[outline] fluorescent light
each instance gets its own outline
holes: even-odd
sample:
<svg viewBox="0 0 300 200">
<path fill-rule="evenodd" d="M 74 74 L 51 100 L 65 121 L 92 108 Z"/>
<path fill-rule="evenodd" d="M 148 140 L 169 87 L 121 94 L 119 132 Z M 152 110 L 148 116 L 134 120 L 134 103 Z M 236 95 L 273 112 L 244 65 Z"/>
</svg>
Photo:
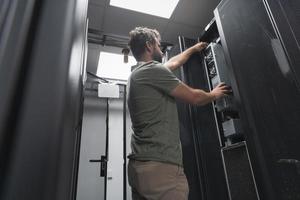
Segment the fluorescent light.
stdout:
<svg viewBox="0 0 300 200">
<path fill-rule="evenodd" d="M 97 70 L 97 76 L 105 78 L 108 78 L 120 80 L 127 80 L 131 72 L 131 67 L 136 64 L 136 63 L 135 59 L 131 56 L 129 56 L 128 61 L 129 62 L 125 64 L 123 61 L 123 55 L 119 54 L 110 53 L 104 52 L 100 52 L 100 53 Z"/>
<path fill-rule="evenodd" d="M 173 12 L 179 1 L 180 0 L 110 0 L 110 5 L 127 9 L 144 13 L 148 14 L 162 17 L 166 18 L 170 18 L 170 17 Z"/>
</svg>

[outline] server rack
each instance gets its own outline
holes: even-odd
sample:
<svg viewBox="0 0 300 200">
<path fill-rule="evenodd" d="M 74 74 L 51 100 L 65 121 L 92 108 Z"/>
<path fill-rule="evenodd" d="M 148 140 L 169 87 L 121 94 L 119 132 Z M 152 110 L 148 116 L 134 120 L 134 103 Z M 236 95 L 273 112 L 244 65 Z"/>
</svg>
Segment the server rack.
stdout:
<svg viewBox="0 0 300 200">
<path fill-rule="evenodd" d="M 184 157 L 184 165 L 191 190 L 190 199 L 198 198 L 203 199 L 228 199 L 235 200 L 244 199 L 255 200 L 259 199 L 256 183 L 245 139 L 240 117 L 239 93 L 232 69 L 227 62 L 215 19 L 213 19 L 208 25 L 198 40 L 209 42 L 209 46 L 203 51 L 202 55 L 194 55 L 183 67 L 179 73 L 182 80 L 192 87 L 199 88 L 209 91 L 222 82 L 232 87 L 233 92 L 224 98 L 203 107 L 192 106 L 184 105 L 181 101 L 178 105 L 180 123 L 181 129 L 181 135 Z M 198 41 L 180 37 L 181 52 L 197 42 Z M 185 152 L 189 152 L 189 158 L 194 157 L 194 167 L 190 161 L 185 161 Z M 192 144 L 186 145 L 187 138 Z M 193 191 L 198 188 L 198 195 Z M 218 187 L 213 187 L 213 185 L 218 185 Z M 186 127 L 190 127 L 189 131 Z M 239 176 L 236 174 L 244 174 Z M 190 153 L 193 149 L 193 154 Z"/>
<path fill-rule="evenodd" d="M 205 106 L 193 106 L 181 103 L 178 106 L 181 136 L 183 151 L 183 157 L 185 172 L 186 173 L 190 188 L 190 194 L 189 199 L 208 199 L 212 200 L 217 199 L 227 199 L 229 198 L 226 186 L 226 182 L 220 149 L 223 140 L 219 138 L 220 124 L 215 120 L 216 116 L 215 110 L 213 104 L 209 104 Z M 205 70 L 204 55 L 196 55 L 195 53 L 183 67 L 181 71 L 181 79 L 190 86 L 196 88 L 200 88 L 208 91 L 210 87 L 208 78 Z M 195 44 L 197 40 L 180 37 L 180 42 L 181 52 Z"/>
<path fill-rule="evenodd" d="M 194 134 L 191 123 L 192 123 L 191 116 L 189 115 L 190 111 L 189 105 L 177 99 L 177 107 L 179 120 L 180 136 L 182 146 L 184 171 L 187 177 L 189 186 L 189 200 L 204 199 L 203 194 L 204 196 L 203 189 L 200 187 L 204 184 L 200 183 L 201 177 L 199 172 L 200 170 L 198 154 L 200 154 L 196 150 L 196 143 Z M 168 54 L 169 57 L 172 57 L 180 53 L 180 48 L 179 43 L 174 46 Z M 183 75 L 183 68 L 176 69 L 174 73 L 180 80 L 185 81 L 186 78 Z"/>
<path fill-rule="evenodd" d="M 0 25 L 0 82 L 0 125 L 0 199 L 75 199 L 76 187 L 78 154 L 81 128 L 83 75 L 86 57 L 87 11 L 88 0 L 68 0 L 64 1 L 54 0 L 29 1 L 15 0 L 5 0 L 1 2 Z"/>
<path fill-rule="evenodd" d="M 239 96 L 235 79 L 231 69 L 226 60 L 223 47 L 221 41 L 217 27 L 216 21 L 214 18 L 206 28 L 200 40 L 206 41 L 211 44 L 204 50 L 204 67 L 206 72 L 209 88 L 211 90 L 222 82 L 232 88 L 232 92 L 223 98 L 215 101 L 213 104 L 214 105 L 215 119 L 214 119 L 219 126 L 219 135 L 221 147 L 220 154 L 221 152 L 228 191 L 229 199 L 234 200 L 244 199 L 255 200 L 259 199 L 255 180 L 253 173 L 251 161 L 248 155 L 247 143 L 244 138 L 244 132 L 241 123 L 238 96 Z M 235 176 L 238 174 L 243 174 L 243 176 Z"/>
<path fill-rule="evenodd" d="M 233 95 L 213 104 L 210 110 L 200 110 L 206 113 L 209 119 L 215 122 L 206 123 L 211 129 L 206 131 L 214 134 L 214 141 L 219 141 L 220 147 L 212 146 L 207 146 L 203 143 L 205 132 L 199 122 L 203 119 L 198 108 L 189 106 L 178 112 L 182 115 L 192 122 L 187 122 L 192 128 L 190 137 L 193 141 L 194 157 L 196 161 L 199 186 L 202 199 L 212 199 L 208 185 L 210 177 L 206 167 L 206 162 L 203 148 L 207 149 L 214 148 L 220 150 L 229 198 L 224 193 L 222 198 L 237 199 L 244 199 L 289 200 L 300 199 L 300 176 L 299 133 L 300 109 L 299 66 L 300 55 L 299 51 L 300 19 L 299 14 L 300 2 L 295 0 L 288 1 L 270 0 L 239 1 L 235 0 L 223 0 L 214 11 L 215 17 L 200 36 L 200 40 L 211 43 L 202 56 L 193 56 L 181 73 L 184 81 L 193 87 L 199 87 L 206 90 L 210 90 L 220 82 L 225 82 L 232 87 Z M 181 38 L 181 50 L 185 49 L 197 41 Z M 220 169 L 215 169 L 216 173 L 221 174 Z M 193 167 L 186 166 L 189 172 Z M 188 137 L 185 132 L 181 138 Z"/>
<path fill-rule="evenodd" d="M 235 80 L 233 85 L 236 98 L 240 106 L 240 117 L 245 139 L 247 145 L 260 199 L 273 200 L 291 200 L 300 199 L 299 159 L 300 157 L 298 145 L 299 141 L 300 100 L 299 85 L 299 61 L 299 46 L 296 47 L 299 41 L 299 13 L 300 1 L 258 0 L 249 1 L 245 0 L 223 0 L 214 11 L 221 42 L 224 49 L 226 60 L 230 67 Z"/>
</svg>

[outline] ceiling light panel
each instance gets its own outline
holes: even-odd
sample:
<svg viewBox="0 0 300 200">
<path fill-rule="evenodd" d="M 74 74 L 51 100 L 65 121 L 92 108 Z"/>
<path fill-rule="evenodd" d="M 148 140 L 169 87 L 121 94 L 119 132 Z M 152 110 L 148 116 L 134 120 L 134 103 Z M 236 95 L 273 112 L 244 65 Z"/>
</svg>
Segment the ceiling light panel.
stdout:
<svg viewBox="0 0 300 200">
<path fill-rule="evenodd" d="M 122 8 L 131 10 L 144 13 L 161 17 L 166 18 L 170 18 L 173 12 L 179 1 L 180 0 L 110 0 L 110 5 L 113 6 L 120 7 Z"/>
</svg>

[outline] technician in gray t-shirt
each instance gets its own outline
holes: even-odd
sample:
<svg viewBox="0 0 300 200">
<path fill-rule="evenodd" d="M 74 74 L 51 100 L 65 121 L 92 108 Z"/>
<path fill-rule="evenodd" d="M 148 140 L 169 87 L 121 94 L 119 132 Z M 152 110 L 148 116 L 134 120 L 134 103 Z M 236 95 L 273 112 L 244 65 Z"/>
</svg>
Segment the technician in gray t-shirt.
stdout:
<svg viewBox="0 0 300 200">
<path fill-rule="evenodd" d="M 187 199 L 188 193 L 188 185 L 183 170 L 181 144 L 179 134 L 179 127 L 177 110 L 175 99 L 176 97 L 188 103 L 196 105 L 203 105 L 222 97 L 228 92 L 228 88 L 224 84 L 220 84 L 209 93 L 199 89 L 194 89 L 181 82 L 171 71 L 183 65 L 193 53 L 199 52 L 208 45 L 205 43 L 201 42 L 188 49 L 182 53 L 172 58 L 164 64 L 161 63 L 163 54 L 160 49 L 160 34 L 155 30 L 142 27 L 138 27 L 130 32 L 130 48 L 138 63 L 134 68 L 128 80 L 128 105 L 132 123 L 133 134 L 131 140 L 132 153 L 129 156 L 128 174 L 131 187 L 133 200 L 146 199 L 158 199 L 167 200 L 172 199 L 183 200 Z"/>
</svg>

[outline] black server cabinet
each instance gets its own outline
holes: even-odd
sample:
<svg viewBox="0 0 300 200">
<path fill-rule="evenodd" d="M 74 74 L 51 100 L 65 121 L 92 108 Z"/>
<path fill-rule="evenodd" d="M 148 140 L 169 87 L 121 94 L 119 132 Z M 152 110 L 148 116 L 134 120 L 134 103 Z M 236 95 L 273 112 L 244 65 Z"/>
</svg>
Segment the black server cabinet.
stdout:
<svg viewBox="0 0 300 200">
<path fill-rule="evenodd" d="M 219 199 L 228 200 L 228 195 L 225 176 L 222 161 L 221 153 L 222 139 L 220 138 L 219 125 L 215 120 L 216 116 L 215 110 L 213 104 L 209 104 L 205 106 L 193 106 L 180 103 L 178 107 L 179 113 L 181 136 L 183 151 L 185 173 L 186 173 L 190 188 L 190 194 L 189 199 L 215 200 Z M 200 55 L 194 54 L 183 67 L 181 71 L 182 80 L 191 87 L 196 88 L 201 88 L 209 92 L 210 88 L 206 71 L 205 72 L 204 54 Z M 193 45 L 198 41 L 181 37 L 180 38 L 180 47 L 182 52 Z"/>
<path fill-rule="evenodd" d="M 52 199 L 62 200 L 75 199 L 78 160 L 82 110 L 83 93 L 83 76 L 86 55 L 87 19 L 87 0 L 43 0 L 37 1 L 5 0 L 1 2 L 0 15 L 0 113 L 0 199 L 29 199 L 33 200 Z"/>
<path fill-rule="evenodd" d="M 219 125 L 219 136 L 222 146 L 221 151 L 229 198 L 231 200 L 258 200 L 259 198 L 252 169 L 251 161 L 248 155 L 247 144 L 244 140 L 244 135 L 240 117 L 240 107 L 238 103 L 237 98 L 239 95 L 236 89 L 237 85 L 231 69 L 226 60 L 223 47 L 221 43 L 215 19 L 213 19 L 205 29 L 204 33 L 200 38 L 200 40 L 204 40 L 210 43 L 204 51 L 204 68 L 208 77 L 207 79 L 210 91 L 223 81 L 227 86 L 231 87 L 233 92 L 230 93 L 226 96 L 213 102 L 215 109 L 215 123 Z"/>
<path fill-rule="evenodd" d="M 300 137 L 299 133 L 300 127 L 299 56 L 299 34 L 299 1 L 255 0 L 225 0 L 220 3 L 215 11 L 215 15 L 220 36 L 225 52 L 226 60 L 232 68 L 236 83 L 237 100 L 241 106 L 241 120 L 252 164 L 259 195 L 261 200 L 293 200 L 300 199 L 300 175 L 299 170 L 300 156 L 299 145 Z"/>
<path fill-rule="evenodd" d="M 299 46 L 300 42 L 300 5 L 299 1 L 295 0 L 287 0 L 283 1 L 275 0 L 265 0 L 265 6 L 271 20 L 276 33 L 278 38 L 281 42 L 281 44 L 285 51 L 289 64 L 290 70 L 288 75 L 298 86 L 299 91 L 300 89 L 300 67 L 299 69 L 300 61 L 300 50 Z M 275 56 L 280 56 L 279 54 Z"/>
<path fill-rule="evenodd" d="M 15 120 L 16 114 L 15 108 L 18 106 L 20 97 L 22 84 L 21 83 L 23 74 L 25 70 L 21 63 L 26 61 L 26 48 L 28 48 L 27 41 L 30 36 L 30 27 L 29 25 L 33 19 L 33 11 L 35 6 L 35 2 L 19 2 L 16 0 L 5 0 L 1 1 L 0 14 L 0 160 L 1 158 L 0 167 L 0 177 L 3 177 L 6 159 L 9 152 L 7 148 L 10 138 L 11 137 L 7 130 L 13 128 Z M 0 179 L 0 185 L 2 179 Z"/>
<path fill-rule="evenodd" d="M 222 82 L 226 83 L 235 92 L 232 92 L 223 98 L 215 101 L 213 105 L 215 108 L 215 123 L 219 125 L 219 137 L 221 140 L 221 152 L 225 174 L 229 198 L 231 200 L 238 200 L 242 199 L 247 200 L 257 200 L 259 199 L 254 178 L 250 159 L 248 155 L 247 145 L 244 140 L 243 129 L 241 125 L 240 115 L 240 111 L 237 99 L 238 93 L 236 90 L 236 83 L 232 71 L 225 58 L 223 47 L 221 43 L 215 19 L 213 19 L 208 25 L 202 35 L 199 39 L 209 42 L 208 46 L 204 51 L 204 68 L 208 77 L 207 79 L 210 90 L 212 89 Z"/>
<path fill-rule="evenodd" d="M 198 154 L 195 150 L 196 141 L 195 140 L 190 113 L 190 109 L 189 105 L 177 99 L 177 107 L 179 120 L 180 136 L 182 148 L 183 156 L 183 160 L 184 170 L 188 180 L 189 188 L 189 200 L 203 199 L 201 185 L 200 186 L 199 163 Z M 168 54 L 170 58 L 180 53 L 180 47 L 177 43 L 171 50 Z M 180 80 L 185 81 L 185 77 L 183 75 L 183 70 L 184 69 L 180 68 L 176 70 L 175 69 L 174 73 Z"/>
</svg>

